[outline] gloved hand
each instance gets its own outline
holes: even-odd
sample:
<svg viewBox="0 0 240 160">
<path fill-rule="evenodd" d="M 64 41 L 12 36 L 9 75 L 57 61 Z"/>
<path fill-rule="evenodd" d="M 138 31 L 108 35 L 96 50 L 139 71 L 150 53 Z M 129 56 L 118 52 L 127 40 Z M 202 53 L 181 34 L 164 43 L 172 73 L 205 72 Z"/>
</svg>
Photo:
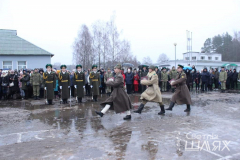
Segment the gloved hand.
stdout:
<svg viewBox="0 0 240 160">
<path fill-rule="evenodd" d="M 85 86 L 82 87 L 85 88 Z"/>
<path fill-rule="evenodd" d="M 62 89 L 62 86 L 60 86 L 60 89 Z"/>
<path fill-rule="evenodd" d="M 75 88 L 77 88 L 77 85 L 74 85 Z"/>
<path fill-rule="evenodd" d="M 92 88 L 94 86 L 91 85 L 90 87 Z"/>
<path fill-rule="evenodd" d="M 44 90 L 47 90 L 47 87 L 44 87 Z"/>
<path fill-rule="evenodd" d="M 67 87 L 70 88 L 70 86 Z"/>
</svg>

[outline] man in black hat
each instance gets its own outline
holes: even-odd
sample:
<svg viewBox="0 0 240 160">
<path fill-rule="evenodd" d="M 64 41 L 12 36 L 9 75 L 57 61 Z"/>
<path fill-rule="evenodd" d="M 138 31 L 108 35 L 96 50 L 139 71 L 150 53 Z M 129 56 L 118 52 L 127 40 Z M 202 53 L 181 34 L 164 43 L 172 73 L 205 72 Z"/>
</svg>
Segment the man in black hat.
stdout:
<svg viewBox="0 0 240 160">
<path fill-rule="evenodd" d="M 183 66 L 179 64 L 177 69 L 178 71 L 178 75 L 176 79 L 176 80 L 171 82 L 171 85 L 176 87 L 176 90 L 173 95 L 171 99 L 170 106 L 165 110 L 170 110 L 171 112 L 176 102 L 179 105 L 186 104 L 187 106 L 187 108 L 183 111 L 186 112 L 190 112 L 190 104 L 192 104 L 191 98 L 188 87 L 187 87 L 186 83 L 187 77 L 185 73 L 183 71 L 184 66 Z"/>
<path fill-rule="evenodd" d="M 140 75 L 139 73 L 140 77 L 140 81 L 143 77 L 146 77 L 148 73 L 147 68 L 146 70 L 147 66 L 145 65 L 143 65 L 143 70 L 141 71 L 140 69 Z M 141 90 L 142 94 L 146 89 L 146 86 L 145 85 L 141 85 Z"/>
<path fill-rule="evenodd" d="M 97 102 L 97 100 L 99 93 L 99 88 L 101 84 L 100 83 L 100 75 L 97 71 L 97 65 L 93 65 L 92 68 L 93 71 L 91 72 L 89 76 L 91 91 L 93 95 L 92 94 L 93 98 L 93 101 Z"/>
<path fill-rule="evenodd" d="M 61 68 L 61 72 L 59 74 L 59 84 L 60 88 L 62 91 L 61 90 L 62 95 L 61 96 L 63 97 L 61 97 L 63 101 L 63 104 L 67 104 L 67 101 L 70 96 L 71 99 L 70 94 L 70 76 L 68 72 L 66 70 L 67 66 L 66 68 L 66 65 L 61 65 L 60 68 Z"/>
<path fill-rule="evenodd" d="M 86 73 L 82 72 L 82 65 L 77 65 L 76 68 L 77 71 L 74 74 L 74 86 L 76 90 L 76 94 L 78 99 L 78 103 L 82 103 L 82 99 L 84 96 L 85 80 L 85 74 Z"/>
<path fill-rule="evenodd" d="M 46 67 L 46 72 L 43 73 L 43 78 L 44 90 L 46 91 L 46 95 L 45 95 L 49 105 L 53 105 L 52 100 L 53 98 L 54 100 L 54 89 L 56 86 L 56 76 L 55 72 L 52 71 L 52 66 L 51 64 L 47 64 Z"/>
</svg>

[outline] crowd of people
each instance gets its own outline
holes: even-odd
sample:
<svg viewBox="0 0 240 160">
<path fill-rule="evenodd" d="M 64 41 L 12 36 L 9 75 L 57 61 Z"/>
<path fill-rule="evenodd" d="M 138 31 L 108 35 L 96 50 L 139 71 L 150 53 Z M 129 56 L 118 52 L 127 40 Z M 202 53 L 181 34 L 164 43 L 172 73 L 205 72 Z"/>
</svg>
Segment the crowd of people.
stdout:
<svg viewBox="0 0 240 160">
<path fill-rule="evenodd" d="M 33 70 L 22 69 L 18 71 L 16 70 L 0 70 L 0 100 L 13 99 L 24 99 L 33 98 L 37 100 L 44 97 L 44 79 L 43 77 L 44 69 L 40 68 L 41 69 L 36 68 Z M 223 68 L 219 71 L 218 68 L 213 68 L 209 70 L 205 68 L 199 71 L 193 65 L 190 69 L 185 69 L 184 71 L 187 77 L 186 83 L 189 91 L 194 90 L 209 91 L 223 89 L 221 90 L 226 90 L 220 86 L 224 83 L 226 83 L 226 89 L 236 89 L 238 88 L 237 84 L 240 79 L 240 70 L 238 74 L 237 69 L 227 69 Z M 148 73 L 147 66 L 142 66 L 142 68 L 136 69 L 129 67 L 126 72 L 121 68 L 121 73 L 123 77 L 125 86 L 128 94 L 137 93 L 142 93 L 146 90 L 146 86 L 141 84 L 140 81 L 146 78 Z M 161 92 L 166 92 L 170 91 L 174 92 L 175 88 L 170 85 L 170 80 L 174 79 L 178 73 L 174 66 L 170 69 L 163 67 L 160 70 L 158 66 L 155 66 L 155 72 L 158 76 L 158 82 Z M 105 94 L 110 95 L 113 89 L 112 87 L 106 86 L 107 79 L 116 76 L 112 69 L 109 68 L 106 70 L 102 68 L 96 71 L 99 73 L 99 89 L 96 91 L 100 94 Z M 83 71 L 85 80 L 85 96 L 92 96 L 92 92 L 89 77 L 92 70 L 88 69 Z M 59 83 L 59 73 L 62 71 L 55 68 L 50 69 L 55 73 L 56 77 L 56 85 L 54 89 L 54 98 L 59 99 L 61 96 L 61 91 Z M 69 84 L 71 89 L 71 95 L 75 97 L 74 80 L 74 75 L 76 70 L 71 71 L 66 70 L 70 76 L 70 80 Z M 227 74 L 221 74 L 222 71 Z"/>
</svg>

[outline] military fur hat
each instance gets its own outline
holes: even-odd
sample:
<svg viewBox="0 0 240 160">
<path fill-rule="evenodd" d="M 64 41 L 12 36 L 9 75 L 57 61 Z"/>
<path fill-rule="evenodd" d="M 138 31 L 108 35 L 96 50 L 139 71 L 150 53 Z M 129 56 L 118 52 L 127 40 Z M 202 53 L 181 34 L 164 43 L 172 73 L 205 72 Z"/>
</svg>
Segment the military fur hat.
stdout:
<svg viewBox="0 0 240 160">
<path fill-rule="evenodd" d="M 166 69 L 166 67 L 162 67 L 162 71 L 164 69 Z"/>
<path fill-rule="evenodd" d="M 121 69 L 121 66 L 122 65 L 118 64 L 113 68 Z"/>
<path fill-rule="evenodd" d="M 82 68 L 82 65 L 78 64 L 77 66 L 76 64 L 76 70 L 78 67 Z"/>
<path fill-rule="evenodd" d="M 51 64 L 47 64 L 46 67 L 46 69 L 49 65 L 52 69 L 52 65 Z"/>
<path fill-rule="evenodd" d="M 150 69 L 154 70 L 155 68 L 156 67 L 152 65 L 148 67 L 150 68 L 148 69 Z"/>
<path fill-rule="evenodd" d="M 68 67 L 65 65 L 61 65 L 60 67 L 62 70 L 63 67 L 66 68 Z"/>
<path fill-rule="evenodd" d="M 92 65 L 92 69 L 96 68 L 97 70 L 97 65 Z"/>
<path fill-rule="evenodd" d="M 158 66 L 155 66 L 155 70 L 157 68 L 158 70 Z"/>
<path fill-rule="evenodd" d="M 184 66 L 180 64 L 178 64 L 178 67 L 183 68 L 184 68 Z"/>
<path fill-rule="evenodd" d="M 143 65 L 142 67 L 147 67 L 147 65 Z"/>
</svg>

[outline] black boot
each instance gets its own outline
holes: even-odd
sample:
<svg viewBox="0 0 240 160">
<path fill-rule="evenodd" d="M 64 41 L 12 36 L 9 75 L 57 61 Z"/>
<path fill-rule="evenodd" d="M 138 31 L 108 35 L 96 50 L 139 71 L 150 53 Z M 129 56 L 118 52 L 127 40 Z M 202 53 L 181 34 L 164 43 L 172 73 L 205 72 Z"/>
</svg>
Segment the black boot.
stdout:
<svg viewBox="0 0 240 160">
<path fill-rule="evenodd" d="M 186 112 L 190 112 L 191 108 L 190 110 L 190 105 L 187 104 L 187 108 L 183 111 Z"/>
<path fill-rule="evenodd" d="M 122 119 L 125 120 L 130 120 L 131 119 L 131 115 L 127 115 Z"/>
<path fill-rule="evenodd" d="M 160 105 L 161 110 L 158 114 L 158 115 L 162 115 L 166 113 L 165 112 L 164 105 Z"/>
<path fill-rule="evenodd" d="M 39 96 L 37 96 L 37 100 L 40 100 Z"/>
<path fill-rule="evenodd" d="M 101 117 L 103 117 L 104 114 L 101 112 L 95 111 L 95 113 Z"/>
<path fill-rule="evenodd" d="M 144 107 L 144 105 L 145 104 L 141 103 L 138 109 L 139 110 L 133 111 L 133 112 L 141 114 L 142 111 Z"/>
<path fill-rule="evenodd" d="M 34 96 L 34 100 L 37 100 L 37 96 Z"/>
<path fill-rule="evenodd" d="M 95 98 L 95 102 L 99 101 L 97 100 L 98 96 L 96 94 Z"/>
<path fill-rule="evenodd" d="M 82 103 L 82 98 L 78 98 L 78 103 Z"/>
<path fill-rule="evenodd" d="M 175 103 L 171 102 L 170 103 L 169 108 L 168 108 L 164 110 L 168 110 L 172 111 L 173 106 L 174 108 Z"/>
<path fill-rule="evenodd" d="M 172 88 L 172 93 L 174 93 L 174 88 Z"/>
</svg>

